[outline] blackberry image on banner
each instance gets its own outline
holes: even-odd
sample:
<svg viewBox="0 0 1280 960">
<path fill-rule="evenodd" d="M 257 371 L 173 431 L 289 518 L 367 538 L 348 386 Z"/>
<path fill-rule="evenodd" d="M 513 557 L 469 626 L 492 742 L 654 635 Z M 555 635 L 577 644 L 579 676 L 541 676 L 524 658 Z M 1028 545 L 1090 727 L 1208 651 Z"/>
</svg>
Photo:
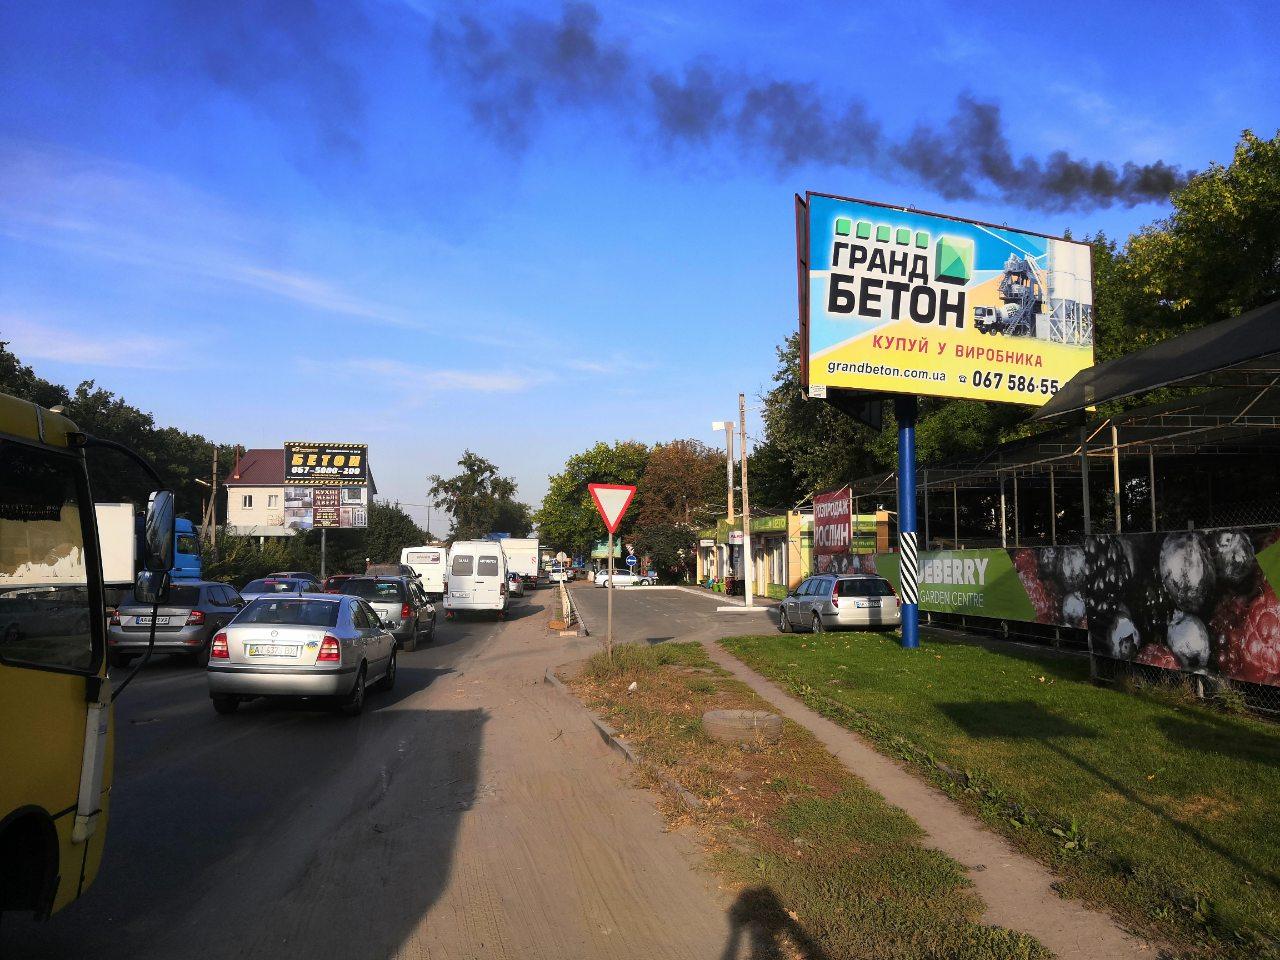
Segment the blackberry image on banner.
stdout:
<svg viewBox="0 0 1280 960">
<path fill-rule="evenodd" d="M 1117 608 L 1102 635 L 1104 647 L 1100 652 L 1117 659 L 1129 660 L 1134 658 L 1140 648 L 1142 638 L 1127 608 L 1122 605 Z"/>
<path fill-rule="evenodd" d="M 1169 534 L 1162 545 L 1159 557 L 1159 565 L 1162 581 L 1175 607 L 1184 611 L 1198 613 L 1205 611 L 1215 595 L 1216 573 L 1213 555 L 1206 537 L 1198 531 Z"/>
<path fill-rule="evenodd" d="M 1086 574 L 1084 592 L 1090 623 L 1094 622 L 1095 615 L 1102 624 L 1111 621 L 1122 604 L 1132 579 L 1129 555 L 1119 538 L 1114 536 L 1094 536 L 1087 539 L 1084 547 Z"/>
</svg>

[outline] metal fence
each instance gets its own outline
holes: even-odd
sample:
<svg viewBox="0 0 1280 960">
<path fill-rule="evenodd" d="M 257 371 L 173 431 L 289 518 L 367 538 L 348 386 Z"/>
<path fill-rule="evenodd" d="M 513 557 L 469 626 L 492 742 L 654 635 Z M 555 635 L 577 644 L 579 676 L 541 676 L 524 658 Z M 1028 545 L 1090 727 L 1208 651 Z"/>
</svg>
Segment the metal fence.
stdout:
<svg viewBox="0 0 1280 960">
<path fill-rule="evenodd" d="M 1209 703 L 1215 702 L 1223 704 L 1234 702 L 1252 711 L 1271 716 L 1280 716 L 1280 687 L 1257 684 L 1216 676 L 1185 672 L 1096 655 L 1093 659 L 1095 679 L 1105 683 L 1111 683 L 1128 680 L 1155 687 L 1185 688 L 1194 696 Z"/>
</svg>

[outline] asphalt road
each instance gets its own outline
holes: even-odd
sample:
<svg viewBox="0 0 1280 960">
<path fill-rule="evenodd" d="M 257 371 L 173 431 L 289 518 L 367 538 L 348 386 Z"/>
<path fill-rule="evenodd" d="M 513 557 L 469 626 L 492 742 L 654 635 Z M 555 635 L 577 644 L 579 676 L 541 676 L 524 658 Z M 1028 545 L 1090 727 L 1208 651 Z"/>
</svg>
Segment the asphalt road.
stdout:
<svg viewBox="0 0 1280 960">
<path fill-rule="evenodd" d="M 722 595 L 657 587 L 625 587 L 614 590 L 614 637 L 617 642 L 654 644 L 667 640 L 703 640 L 757 633 L 768 633 L 777 631 L 776 603 L 764 603 L 758 611 L 717 612 L 717 606 L 730 605 Z M 573 596 L 587 622 L 593 637 L 602 638 L 606 633 L 607 588 L 597 588 L 588 582 L 574 585 Z"/>
<path fill-rule="evenodd" d="M 296 706 L 253 701 L 228 718 L 213 713 L 201 670 L 165 658 L 149 666 L 118 703 L 115 784 L 104 866 L 92 890 L 48 923 L 38 924 L 6 916 L 0 927 L 0 958 L 38 958 L 335 958 L 717 958 L 728 937 L 724 898 L 703 870 L 693 840 L 665 831 L 650 794 L 632 786 L 579 707 L 541 680 L 545 667 L 579 658 L 597 648 L 595 638 L 561 638 L 546 631 L 545 589 L 522 601 L 508 621 L 441 622 L 435 644 L 401 656 L 396 689 L 371 693 L 363 716 L 354 719 Z M 674 635 L 675 624 L 662 621 L 653 631 Z"/>
</svg>

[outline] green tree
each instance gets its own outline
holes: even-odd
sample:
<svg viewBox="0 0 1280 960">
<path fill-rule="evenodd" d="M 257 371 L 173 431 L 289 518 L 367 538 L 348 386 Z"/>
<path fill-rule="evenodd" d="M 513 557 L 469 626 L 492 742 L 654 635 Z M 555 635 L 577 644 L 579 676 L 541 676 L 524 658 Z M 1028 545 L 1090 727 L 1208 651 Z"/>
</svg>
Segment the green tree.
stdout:
<svg viewBox="0 0 1280 960">
<path fill-rule="evenodd" d="M 373 501 L 369 506 L 367 527 L 364 532 L 364 555 L 371 563 L 382 563 L 399 562 L 403 548 L 425 544 L 426 534 L 400 506 L 398 502 L 384 503 Z"/>
<path fill-rule="evenodd" d="M 635 441 L 618 441 L 612 445 L 602 442 L 568 459 L 564 471 L 549 478 L 549 489 L 540 508 L 534 515 L 541 539 L 545 544 L 570 553 L 588 551 L 595 542 L 605 537 L 606 531 L 587 488 L 589 483 L 612 483 L 637 485 L 644 472 L 650 450 L 645 444 Z M 630 536 L 635 524 L 635 514 L 630 510 L 620 529 L 620 535 Z"/>
<path fill-rule="evenodd" d="M 723 455 L 697 440 L 676 440 L 652 447 L 637 487 L 633 535 L 638 552 L 649 557 L 665 578 L 683 579 L 695 556 L 697 531 L 723 512 L 726 482 Z"/>
<path fill-rule="evenodd" d="M 530 509 L 515 500 L 517 485 L 514 481 L 500 476 L 495 464 L 467 449 L 457 463 L 462 471 L 449 479 L 433 474 L 430 495 L 435 505 L 446 510 L 452 518 L 451 537 L 455 540 L 475 539 L 495 531 L 509 532 L 516 537 L 528 536 L 530 525 Z"/>
</svg>

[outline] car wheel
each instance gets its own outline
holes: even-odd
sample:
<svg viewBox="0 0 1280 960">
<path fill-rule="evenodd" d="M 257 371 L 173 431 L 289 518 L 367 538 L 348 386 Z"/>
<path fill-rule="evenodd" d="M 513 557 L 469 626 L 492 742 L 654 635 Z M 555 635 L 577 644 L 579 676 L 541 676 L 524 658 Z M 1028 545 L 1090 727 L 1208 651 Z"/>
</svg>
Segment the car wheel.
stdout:
<svg viewBox="0 0 1280 960">
<path fill-rule="evenodd" d="M 791 625 L 786 613 L 785 609 L 780 609 L 779 618 L 779 629 L 781 633 L 787 633 L 791 632 Z"/>
<path fill-rule="evenodd" d="M 816 611 L 812 616 L 811 625 L 811 633 L 816 634 L 821 633 L 823 629 L 822 623 L 819 615 Z"/>
<path fill-rule="evenodd" d="M 397 663 L 396 652 L 393 647 L 384 676 L 379 682 L 378 687 L 380 690 L 387 691 L 393 689 L 395 683 L 397 668 Z"/>
<path fill-rule="evenodd" d="M 412 652 L 417 649 L 418 639 L 417 624 L 415 623 L 413 632 L 410 634 L 409 638 L 405 640 L 402 646 L 408 652 Z"/>
<path fill-rule="evenodd" d="M 127 667 L 132 661 L 135 655 L 130 653 L 118 652 L 111 653 L 111 665 L 119 668 Z"/>
<path fill-rule="evenodd" d="M 436 629 L 436 621 L 433 616 L 428 623 L 428 629 L 426 634 L 425 643 L 430 644 L 434 642 Z"/>
<path fill-rule="evenodd" d="M 344 698 L 339 707 L 340 712 L 349 717 L 357 716 L 363 711 L 366 691 L 366 669 L 363 664 L 359 669 L 352 691 Z"/>
<path fill-rule="evenodd" d="M 210 655 L 211 639 L 206 641 L 199 651 L 194 655 L 193 659 L 196 666 L 200 668 L 205 668 L 208 664 Z"/>
<path fill-rule="evenodd" d="M 221 715 L 229 715 L 235 713 L 240 704 L 239 698 L 233 696 L 223 695 L 216 695 L 211 697 L 212 704 L 216 712 Z"/>
</svg>

